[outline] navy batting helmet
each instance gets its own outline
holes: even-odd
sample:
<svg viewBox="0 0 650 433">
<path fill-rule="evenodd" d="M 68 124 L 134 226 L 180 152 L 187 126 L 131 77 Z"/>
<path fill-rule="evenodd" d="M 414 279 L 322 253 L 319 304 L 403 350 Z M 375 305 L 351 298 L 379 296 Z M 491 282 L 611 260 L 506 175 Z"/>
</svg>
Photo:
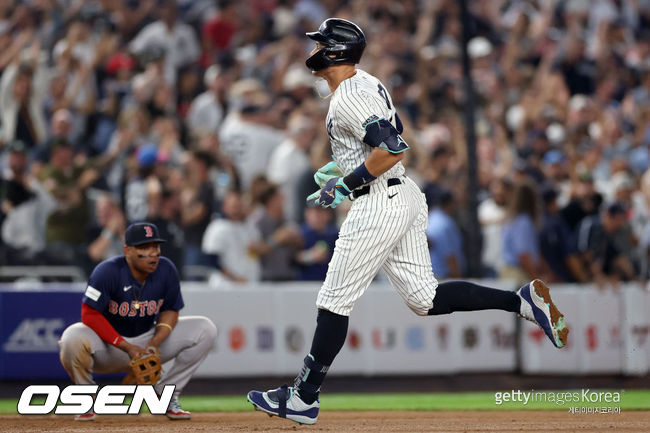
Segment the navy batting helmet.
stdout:
<svg viewBox="0 0 650 433">
<path fill-rule="evenodd" d="M 313 71 L 319 71 L 333 65 L 340 64 L 355 64 L 359 62 L 366 45 L 366 39 L 362 30 L 355 24 L 347 20 L 336 18 L 331 18 L 324 21 L 320 26 L 318 31 L 306 33 L 309 38 L 324 46 L 306 60 L 306 66 Z"/>
</svg>

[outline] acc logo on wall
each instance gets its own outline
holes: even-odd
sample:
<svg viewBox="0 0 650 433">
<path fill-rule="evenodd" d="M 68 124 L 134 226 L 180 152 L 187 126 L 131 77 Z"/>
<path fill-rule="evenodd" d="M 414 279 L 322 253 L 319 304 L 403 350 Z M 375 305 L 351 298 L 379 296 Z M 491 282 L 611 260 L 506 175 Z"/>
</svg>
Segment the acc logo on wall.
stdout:
<svg viewBox="0 0 650 433">
<path fill-rule="evenodd" d="M 3 345 L 4 352 L 58 352 L 58 341 L 65 325 L 64 319 L 60 318 L 31 318 L 27 319 L 23 319 Z"/>
</svg>

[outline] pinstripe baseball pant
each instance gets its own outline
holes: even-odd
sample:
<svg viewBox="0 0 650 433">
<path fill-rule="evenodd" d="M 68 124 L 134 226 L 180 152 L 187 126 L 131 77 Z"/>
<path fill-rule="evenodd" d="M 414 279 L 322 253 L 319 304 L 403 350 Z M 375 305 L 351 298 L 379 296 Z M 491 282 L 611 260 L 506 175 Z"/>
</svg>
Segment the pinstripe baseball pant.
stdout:
<svg viewBox="0 0 650 433">
<path fill-rule="evenodd" d="M 393 286 L 413 312 L 424 317 L 433 306 L 433 301 L 438 283 L 433 274 L 425 231 L 427 224 L 428 212 L 425 197 L 416 184 L 406 176 L 401 176 L 401 184 L 388 186 L 385 178 L 381 177 L 371 184 L 369 193 L 355 200 L 341 228 L 329 266 L 326 278 L 317 296 L 317 306 L 340 315 L 349 316 L 357 299 L 363 294 L 379 270 L 383 268 Z"/>
</svg>

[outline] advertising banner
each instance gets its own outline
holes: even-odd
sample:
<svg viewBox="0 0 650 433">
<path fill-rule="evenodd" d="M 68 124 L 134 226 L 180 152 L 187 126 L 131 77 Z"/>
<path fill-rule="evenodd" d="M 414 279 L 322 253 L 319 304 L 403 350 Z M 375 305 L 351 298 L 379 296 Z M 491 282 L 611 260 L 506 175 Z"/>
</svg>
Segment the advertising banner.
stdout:
<svg viewBox="0 0 650 433">
<path fill-rule="evenodd" d="M 351 316 L 346 343 L 335 361 L 336 367 L 330 374 L 409 374 L 450 373 L 465 371 L 512 371 L 515 366 L 515 316 L 496 311 L 486 311 L 478 313 L 457 313 L 452 316 L 422 317 L 415 315 L 389 285 L 376 285 L 370 287 L 367 292 L 357 303 Z M 219 331 L 217 346 L 196 373 L 204 377 L 220 376 L 292 375 L 298 370 L 309 350 L 316 323 L 316 293 L 321 285 L 300 283 L 274 289 L 268 286 L 255 289 L 251 286 L 216 292 L 197 284 L 184 286 L 185 314 L 205 315 L 213 320 Z"/>
<path fill-rule="evenodd" d="M 350 319 L 348 336 L 330 374 L 377 375 L 450 374 L 464 372 L 516 372 L 518 349 L 522 372 L 534 374 L 618 374 L 641 375 L 650 372 L 650 293 L 631 286 L 607 291 L 588 286 L 553 285 L 553 297 L 565 315 L 570 329 L 569 344 L 561 350 L 554 348 L 539 327 L 510 314 L 499 311 L 467 312 L 448 315 L 421 317 L 414 314 L 387 283 L 372 284 L 356 305 Z M 236 285 L 218 290 L 206 284 L 187 282 L 182 284 L 185 306 L 180 315 L 201 315 L 209 317 L 218 327 L 217 344 L 197 371 L 197 377 L 227 377 L 295 374 L 309 351 L 316 323 L 316 297 L 320 283 L 303 283 Z M 66 327 L 80 320 L 80 303 L 85 285 L 39 284 L 28 289 L 9 285 L 0 286 L 0 380 L 17 379 L 66 379 L 67 375 L 59 362 L 57 341 Z M 509 288 L 507 282 L 484 281 L 486 285 Z M 517 349 L 517 326 L 520 330 Z"/>
<path fill-rule="evenodd" d="M 0 287 L 0 379 L 61 378 L 66 378 L 67 374 L 60 363 L 57 342 L 67 326 L 80 320 L 80 306 L 82 295 L 82 287 L 76 287 L 71 290 L 67 288 L 57 288 L 50 291 L 17 291 Z"/>
</svg>

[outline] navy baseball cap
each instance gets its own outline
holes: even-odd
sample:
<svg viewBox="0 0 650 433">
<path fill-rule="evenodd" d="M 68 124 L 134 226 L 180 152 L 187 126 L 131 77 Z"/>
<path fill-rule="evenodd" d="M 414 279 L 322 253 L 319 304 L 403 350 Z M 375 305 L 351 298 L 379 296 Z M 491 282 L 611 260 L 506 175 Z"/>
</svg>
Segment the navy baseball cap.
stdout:
<svg viewBox="0 0 650 433">
<path fill-rule="evenodd" d="M 159 231 L 156 225 L 148 222 L 142 222 L 138 223 L 133 223 L 127 227 L 125 235 L 125 244 L 128 246 L 134 246 L 154 242 L 166 242 L 164 239 L 160 238 Z"/>
</svg>

